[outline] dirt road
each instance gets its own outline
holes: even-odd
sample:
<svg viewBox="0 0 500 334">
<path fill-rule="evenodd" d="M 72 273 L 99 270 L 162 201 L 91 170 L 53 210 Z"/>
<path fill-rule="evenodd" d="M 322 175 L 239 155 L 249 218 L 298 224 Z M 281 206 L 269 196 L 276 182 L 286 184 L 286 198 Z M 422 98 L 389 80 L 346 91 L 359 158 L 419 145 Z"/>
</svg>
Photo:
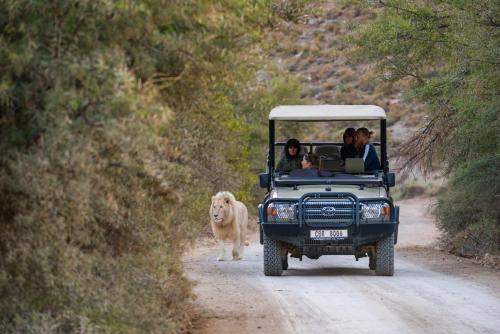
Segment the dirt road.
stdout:
<svg viewBox="0 0 500 334">
<path fill-rule="evenodd" d="M 255 236 L 242 261 L 215 262 L 217 250 L 214 243 L 210 242 L 193 250 L 184 259 L 186 270 L 190 278 L 197 282 L 195 292 L 198 296 L 197 302 L 202 308 L 200 318 L 195 327 L 195 331 L 201 333 L 398 333 L 500 333 L 500 272 L 480 267 L 469 260 L 456 258 L 434 249 L 432 245 L 438 236 L 433 222 L 426 212 L 428 201 L 421 199 L 400 202 L 402 212 L 399 243 L 396 250 L 395 273 L 394 277 L 377 277 L 368 268 L 368 259 L 361 259 L 357 263 L 353 256 L 325 256 L 317 260 L 289 259 L 290 268 L 280 277 L 265 277 L 262 272 L 262 247 Z"/>
</svg>

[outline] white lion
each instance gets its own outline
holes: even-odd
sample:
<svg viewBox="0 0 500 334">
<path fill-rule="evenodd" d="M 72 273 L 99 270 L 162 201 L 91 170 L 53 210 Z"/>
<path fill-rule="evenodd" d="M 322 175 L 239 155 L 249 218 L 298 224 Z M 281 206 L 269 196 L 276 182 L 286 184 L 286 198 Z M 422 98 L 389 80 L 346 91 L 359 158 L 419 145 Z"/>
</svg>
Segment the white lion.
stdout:
<svg viewBox="0 0 500 334">
<path fill-rule="evenodd" d="M 236 200 L 233 194 L 227 191 L 222 191 L 213 196 L 210 211 L 211 228 L 219 244 L 220 251 L 217 260 L 223 262 L 225 254 L 224 240 L 230 240 L 234 243 L 232 252 L 233 260 L 238 260 L 242 259 L 244 247 L 250 245 L 246 239 L 248 219 L 248 211 L 245 205 L 241 202 Z"/>
</svg>

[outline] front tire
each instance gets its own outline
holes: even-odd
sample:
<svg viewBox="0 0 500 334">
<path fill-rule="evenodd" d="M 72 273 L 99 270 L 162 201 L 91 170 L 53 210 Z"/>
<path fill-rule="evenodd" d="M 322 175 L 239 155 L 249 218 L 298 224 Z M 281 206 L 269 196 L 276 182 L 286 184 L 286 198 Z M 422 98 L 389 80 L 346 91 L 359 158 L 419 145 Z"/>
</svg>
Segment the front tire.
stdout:
<svg viewBox="0 0 500 334">
<path fill-rule="evenodd" d="M 283 267 L 281 253 L 281 244 L 279 241 L 271 239 L 264 234 L 263 238 L 264 244 L 263 250 L 264 260 L 264 272 L 265 276 L 282 276 Z"/>
<path fill-rule="evenodd" d="M 394 233 L 389 237 L 384 239 L 377 242 L 376 250 L 375 269 L 377 276 L 393 276 L 394 272 Z"/>
</svg>

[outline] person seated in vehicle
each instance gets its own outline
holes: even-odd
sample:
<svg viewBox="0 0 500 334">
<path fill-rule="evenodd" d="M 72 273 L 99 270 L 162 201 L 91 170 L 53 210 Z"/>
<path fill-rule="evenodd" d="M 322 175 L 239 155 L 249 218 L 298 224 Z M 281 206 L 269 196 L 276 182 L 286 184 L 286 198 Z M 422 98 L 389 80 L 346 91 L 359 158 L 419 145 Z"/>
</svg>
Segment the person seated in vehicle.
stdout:
<svg viewBox="0 0 500 334">
<path fill-rule="evenodd" d="M 343 136 L 343 141 L 344 143 L 340 151 L 341 159 L 341 160 L 345 162 L 346 158 L 353 158 L 357 157 L 358 153 L 355 144 L 355 140 L 356 130 L 353 128 L 347 128 L 344 133 Z"/>
<path fill-rule="evenodd" d="M 381 166 L 380 161 L 377 155 L 374 145 L 369 142 L 370 137 L 372 133 L 366 128 L 358 128 L 356 131 L 355 145 L 358 152 L 358 157 L 363 159 L 364 163 L 364 171 L 371 171 L 380 170 Z"/>
<path fill-rule="evenodd" d="M 301 169 L 301 163 L 302 157 L 300 153 L 301 145 L 297 139 L 291 138 L 286 143 L 284 147 L 284 154 L 278 163 L 276 171 L 281 172 L 289 172 L 295 169 Z"/>
<path fill-rule="evenodd" d="M 313 153 L 306 153 L 301 160 L 301 164 L 302 168 L 293 170 L 289 173 L 289 177 L 317 177 L 322 176 L 318 168 L 319 164 L 319 156 Z"/>
</svg>

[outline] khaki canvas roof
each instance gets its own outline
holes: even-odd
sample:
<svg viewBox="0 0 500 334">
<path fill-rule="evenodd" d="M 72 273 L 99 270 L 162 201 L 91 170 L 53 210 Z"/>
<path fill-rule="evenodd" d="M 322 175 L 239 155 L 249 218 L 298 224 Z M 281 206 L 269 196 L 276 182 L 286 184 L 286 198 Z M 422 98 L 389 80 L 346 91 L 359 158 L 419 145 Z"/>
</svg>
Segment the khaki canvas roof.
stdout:
<svg viewBox="0 0 500 334">
<path fill-rule="evenodd" d="M 280 106 L 276 107 L 270 112 L 269 117 L 270 120 L 285 120 L 308 121 L 344 120 L 377 120 L 386 119 L 386 114 L 383 108 L 373 105 L 290 105 L 286 106 Z"/>
</svg>

